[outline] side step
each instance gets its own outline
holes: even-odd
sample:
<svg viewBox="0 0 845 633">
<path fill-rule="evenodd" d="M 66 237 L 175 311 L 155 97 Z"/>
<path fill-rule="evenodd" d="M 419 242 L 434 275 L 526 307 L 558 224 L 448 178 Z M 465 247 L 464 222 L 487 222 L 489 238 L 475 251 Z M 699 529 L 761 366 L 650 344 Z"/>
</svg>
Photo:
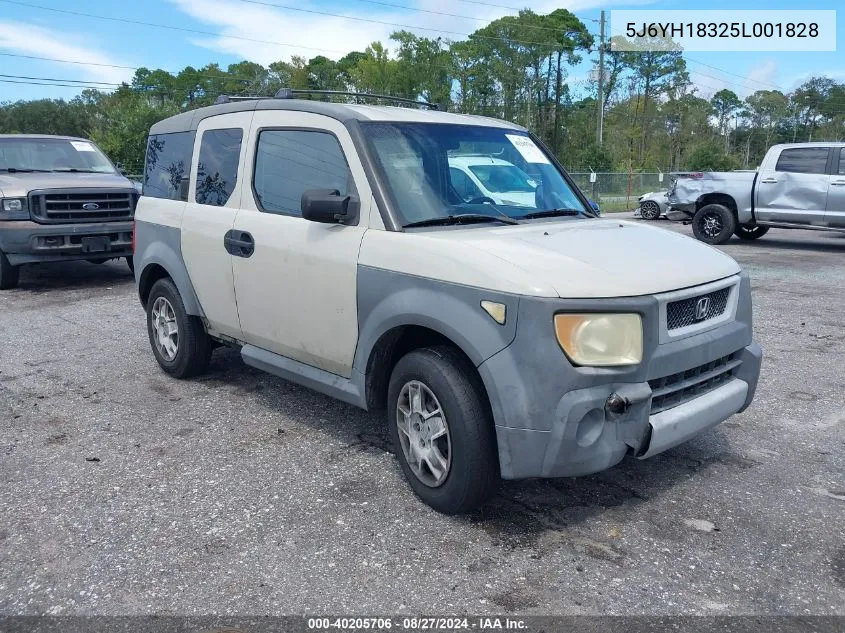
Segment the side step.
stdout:
<svg viewBox="0 0 845 633">
<path fill-rule="evenodd" d="M 366 405 L 363 384 L 363 375 L 358 385 L 354 380 L 359 374 L 353 370 L 353 379 L 348 379 L 257 347 L 248 344 L 241 347 L 241 354 L 244 362 L 248 365 L 356 406 L 366 409 Z"/>
<path fill-rule="evenodd" d="M 797 229 L 845 233 L 845 228 L 833 227 L 826 227 L 814 225 L 807 225 L 794 223 L 757 221 L 756 226 L 764 226 L 774 228 Z"/>
</svg>

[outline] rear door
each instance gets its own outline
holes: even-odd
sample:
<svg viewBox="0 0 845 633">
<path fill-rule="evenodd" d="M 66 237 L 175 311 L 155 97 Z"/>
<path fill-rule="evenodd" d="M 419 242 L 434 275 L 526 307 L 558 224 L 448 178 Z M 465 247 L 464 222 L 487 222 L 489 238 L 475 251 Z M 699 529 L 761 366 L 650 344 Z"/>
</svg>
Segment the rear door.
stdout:
<svg viewBox="0 0 845 633">
<path fill-rule="evenodd" d="M 833 169 L 830 178 L 830 187 L 828 195 L 826 211 L 824 220 L 826 225 L 830 227 L 845 228 L 845 147 L 834 149 L 834 154 Z"/>
<path fill-rule="evenodd" d="M 243 155 L 253 115 L 252 111 L 210 117 L 201 122 L 196 135 L 191 183 L 182 223 L 182 252 L 190 278 L 211 329 L 218 333 L 240 339 L 241 331 L 235 298 L 232 259 L 225 241 L 233 227 L 241 197 Z"/>
<path fill-rule="evenodd" d="M 756 187 L 756 198 L 755 213 L 757 220 L 763 221 L 818 225 L 824 224 L 830 178 L 827 170 L 828 160 L 831 148 L 815 146 L 811 147 L 784 148 L 781 152 L 773 168 L 759 172 Z"/>
</svg>

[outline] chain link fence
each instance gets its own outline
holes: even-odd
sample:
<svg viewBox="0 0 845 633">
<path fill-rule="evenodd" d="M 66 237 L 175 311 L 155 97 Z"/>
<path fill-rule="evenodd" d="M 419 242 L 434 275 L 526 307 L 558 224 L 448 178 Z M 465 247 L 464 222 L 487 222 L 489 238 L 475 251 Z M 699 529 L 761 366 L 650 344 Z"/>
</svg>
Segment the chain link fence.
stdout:
<svg viewBox="0 0 845 633">
<path fill-rule="evenodd" d="M 586 195 L 603 206 L 608 205 L 633 209 L 637 203 L 637 197 L 645 193 L 656 191 L 666 191 L 669 186 L 669 175 L 658 172 L 627 173 L 623 172 L 596 172 L 596 182 L 590 182 L 591 172 L 578 171 L 568 173 Z"/>
</svg>

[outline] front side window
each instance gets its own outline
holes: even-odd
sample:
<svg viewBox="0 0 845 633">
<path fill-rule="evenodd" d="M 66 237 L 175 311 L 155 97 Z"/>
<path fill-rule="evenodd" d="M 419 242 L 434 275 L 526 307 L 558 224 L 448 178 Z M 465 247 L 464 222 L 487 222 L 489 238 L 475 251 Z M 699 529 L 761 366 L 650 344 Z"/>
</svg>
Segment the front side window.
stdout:
<svg viewBox="0 0 845 633">
<path fill-rule="evenodd" d="M 822 147 L 813 147 L 811 148 L 800 148 L 786 149 L 782 151 L 776 165 L 776 171 L 781 172 L 785 172 L 815 174 L 825 174 L 829 152 L 828 148 Z"/>
<path fill-rule="evenodd" d="M 151 135 L 148 140 L 143 183 L 143 196 L 163 199 L 188 201 L 188 190 L 189 174 L 193 153 L 195 132 L 186 131 L 166 134 Z"/>
<path fill-rule="evenodd" d="M 525 132 L 495 127 L 424 123 L 373 123 L 361 125 L 380 177 L 385 183 L 403 225 L 446 223 L 464 218 L 477 221 L 481 215 L 494 216 L 506 221 L 537 218 L 556 215 L 591 216 L 578 194 L 542 149 Z M 486 188 L 480 196 L 470 197 L 463 188 L 464 182 L 457 174 L 457 165 L 465 165 Z"/>
<path fill-rule="evenodd" d="M 106 156 L 90 141 L 84 140 L 38 137 L 12 136 L 0 139 L 0 172 L 48 172 L 115 173 L 115 168 Z"/>
<path fill-rule="evenodd" d="M 212 206 L 224 206 L 233 192 L 237 179 L 240 154 L 243 132 L 240 128 L 206 130 L 203 134 L 199 154 L 195 199 L 197 203 Z"/>
<path fill-rule="evenodd" d="M 306 130 L 262 130 L 259 135 L 256 153 L 254 180 L 253 185 L 258 204 L 262 211 L 290 215 L 301 215 L 301 200 L 303 192 L 310 189 L 334 189 L 344 196 L 355 191 L 350 171 L 337 138 L 330 133 Z"/>
</svg>

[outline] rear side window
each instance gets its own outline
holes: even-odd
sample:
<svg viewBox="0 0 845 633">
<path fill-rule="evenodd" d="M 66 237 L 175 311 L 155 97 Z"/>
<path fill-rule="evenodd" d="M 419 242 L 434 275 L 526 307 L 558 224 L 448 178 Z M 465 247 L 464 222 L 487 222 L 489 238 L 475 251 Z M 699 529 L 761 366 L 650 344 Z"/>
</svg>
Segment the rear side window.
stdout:
<svg viewBox="0 0 845 633">
<path fill-rule="evenodd" d="M 845 148 L 840 149 L 838 165 L 838 175 L 845 175 Z"/>
<path fill-rule="evenodd" d="M 187 201 L 188 183 L 194 143 L 195 133 L 186 131 L 176 133 L 152 135 L 148 138 L 143 185 L 143 196 L 165 199 Z"/>
<path fill-rule="evenodd" d="M 812 174 L 825 174 L 829 150 L 823 147 L 815 147 L 811 148 L 802 148 L 786 149 L 782 151 L 776 165 L 776 171 L 783 172 L 803 173 Z"/>
<path fill-rule="evenodd" d="M 253 187 L 259 206 L 265 212 L 293 215 L 301 215 L 301 198 L 304 191 L 311 189 L 334 189 L 345 195 L 355 191 L 350 171 L 337 138 L 330 133 L 302 130 L 265 130 L 260 133 L 256 153 Z"/>
<path fill-rule="evenodd" d="M 203 133 L 199 151 L 198 166 L 195 201 L 200 204 L 214 206 L 224 206 L 230 197 L 237 181 L 238 169 L 243 132 L 241 128 L 207 130 Z"/>
</svg>

